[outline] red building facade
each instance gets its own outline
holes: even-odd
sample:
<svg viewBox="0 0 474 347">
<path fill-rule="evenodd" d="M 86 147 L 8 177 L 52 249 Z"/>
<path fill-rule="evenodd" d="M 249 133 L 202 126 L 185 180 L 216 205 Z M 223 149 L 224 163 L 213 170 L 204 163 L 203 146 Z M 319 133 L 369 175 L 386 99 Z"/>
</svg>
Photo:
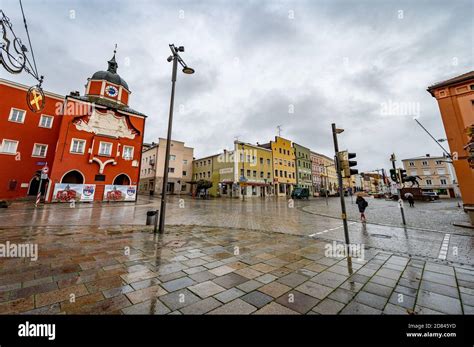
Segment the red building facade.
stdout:
<svg viewBox="0 0 474 347">
<path fill-rule="evenodd" d="M 127 84 L 117 73 L 117 64 L 114 56 L 109 63 L 107 71 L 98 71 L 88 79 L 85 94 L 73 93 L 65 97 L 45 92 L 46 100 L 44 113 L 52 117 L 50 122 L 41 115 L 26 111 L 25 104 L 27 88 L 8 81 L 0 80 L 0 94 L 5 102 L 0 103 L 1 120 L 0 141 L 6 142 L 0 154 L 0 199 L 15 199 L 37 194 L 40 181 L 46 202 L 97 201 L 134 201 L 136 197 L 146 116 L 128 107 L 130 91 Z M 48 178 L 43 180 L 38 180 L 39 172 L 46 162 L 48 167 Z M 24 123 L 16 122 L 22 117 L 15 109 L 25 110 Z M 47 125 L 51 124 L 50 128 L 37 128 L 42 123 Z M 46 151 L 37 144 L 46 144 Z"/>
</svg>

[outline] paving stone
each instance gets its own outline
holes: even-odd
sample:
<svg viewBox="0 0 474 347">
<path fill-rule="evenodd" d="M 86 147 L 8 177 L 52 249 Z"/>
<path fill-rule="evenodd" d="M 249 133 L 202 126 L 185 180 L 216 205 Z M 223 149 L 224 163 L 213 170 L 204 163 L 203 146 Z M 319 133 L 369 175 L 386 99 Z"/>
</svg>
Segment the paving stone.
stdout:
<svg viewBox="0 0 474 347">
<path fill-rule="evenodd" d="M 455 277 L 439 273 L 427 271 L 425 270 L 423 273 L 423 280 L 433 282 L 450 286 L 455 287 L 457 286 Z"/>
<path fill-rule="evenodd" d="M 178 278 L 187 276 L 187 274 L 186 273 L 182 271 L 177 271 L 179 272 L 175 272 L 165 275 L 158 276 L 159 281 L 164 282 L 168 282 L 170 281 Z"/>
<path fill-rule="evenodd" d="M 424 280 L 421 280 L 420 290 L 424 290 L 444 295 L 449 296 L 455 298 L 459 298 L 459 293 L 458 288 L 441 284 Z"/>
<path fill-rule="evenodd" d="M 263 273 L 249 267 L 247 268 L 245 268 L 237 270 L 234 272 L 249 279 L 253 279 L 262 275 Z"/>
<path fill-rule="evenodd" d="M 318 304 L 320 300 L 295 290 L 293 290 L 287 293 L 286 293 L 277 299 L 276 302 L 282 305 L 287 307 L 292 310 L 302 314 L 305 314 L 313 308 L 317 304 Z"/>
<path fill-rule="evenodd" d="M 208 269 L 213 269 L 221 266 L 225 264 L 223 262 L 218 260 L 219 261 L 216 261 L 202 265 Z"/>
<path fill-rule="evenodd" d="M 273 297 L 276 298 L 287 292 L 291 289 L 290 287 L 280 283 L 276 282 L 272 282 L 270 283 L 265 285 L 259 288 L 259 292 L 260 291 Z"/>
<path fill-rule="evenodd" d="M 265 284 L 267 284 L 273 281 L 278 278 L 278 277 L 268 273 L 266 274 L 265 274 L 254 279 Z"/>
<path fill-rule="evenodd" d="M 341 285 L 347 278 L 347 276 L 327 271 L 321 273 L 310 279 L 311 282 L 314 282 L 328 287 L 335 288 Z"/>
<path fill-rule="evenodd" d="M 333 288 L 327 287 L 316 283 L 314 282 L 308 281 L 295 288 L 296 290 L 321 300 L 323 299 L 333 291 Z"/>
<path fill-rule="evenodd" d="M 275 302 L 272 302 L 255 312 L 255 314 L 266 315 L 296 315 L 299 313 L 286 307 Z"/>
<path fill-rule="evenodd" d="M 340 314 L 359 315 L 367 314 L 370 315 L 378 315 L 382 313 L 382 311 L 355 301 L 352 301 L 351 303 L 341 310 Z"/>
<path fill-rule="evenodd" d="M 402 293 L 402 294 L 410 296 L 415 298 L 417 295 L 417 290 L 412 288 L 401 286 L 400 285 L 396 287 L 394 291 L 398 293 Z"/>
<path fill-rule="evenodd" d="M 405 293 L 393 292 L 389 300 L 389 302 L 395 305 L 401 306 L 407 309 L 413 309 L 414 307 L 416 298 L 415 297 L 404 294 Z"/>
<path fill-rule="evenodd" d="M 139 315 L 143 314 L 158 315 L 170 313 L 170 309 L 157 299 L 155 298 L 121 309 L 124 314 L 134 314 Z"/>
<path fill-rule="evenodd" d="M 183 261 L 182 264 L 191 268 L 195 267 L 200 266 L 207 263 L 205 260 L 198 258 L 194 258 L 196 259 L 192 259 L 185 261 Z"/>
<path fill-rule="evenodd" d="M 180 310 L 183 314 L 204 314 L 222 305 L 219 301 L 214 298 L 210 297 L 185 307 Z"/>
<path fill-rule="evenodd" d="M 316 273 L 319 273 L 324 271 L 329 267 L 326 265 L 316 263 L 312 263 L 314 264 L 307 265 L 303 268 L 312 271 Z"/>
<path fill-rule="evenodd" d="M 153 286 L 161 283 L 161 281 L 157 279 L 159 278 L 154 277 L 156 278 L 152 278 L 136 282 L 130 283 L 130 285 L 134 290 L 138 290 Z"/>
<path fill-rule="evenodd" d="M 276 267 L 263 263 L 259 263 L 254 265 L 253 265 L 249 268 L 251 268 L 258 271 L 263 273 L 267 273 L 272 271 L 276 269 Z"/>
<path fill-rule="evenodd" d="M 164 283 L 160 284 L 166 291 L 171 292 L 181 289 L 185 288 L 194 284 L 195 283 L 191 278 L 187 277 L 183 277 Z"/>
<path fill-rule="evenodd" d="M 245 277 L 235 273 L 229 273 L 229 274 L 218 277 L 212 280 L 215 283 L 227 289 L 237 286 L 244 283 L 248 281 L 249 280 Z"/>
<path fill-rule="evenodd" d="M 365 276 L 372 277 L 377 271 L 376 269 L 372 269 L 365 267 L 363 267 L 357 271 L 357 274 L 360 274 Z"/>
<path fill-rule="evenodd" d="M 463 305 L 463 308 L 464 314 L 474 315 L 474 306 Z"/>
<path fill-rule="evenodd" d="M 463 304 L 463 305 L 474 306 L 474 296 L 469 294 L 461 293 L 461 300 Z"/>
<path fill-rule="evenodd" d="M 209 272 L 217 276 L 222 276 L 224 275 L 232 272 L 236 270 L 226 265 L 223 265 L 210 270 L 209 271 Z"/>
<path fill-rule="evenodd" d="M 398 285 L 414 289 L 418 290 L 418 289 L 420 285 L 420 280 L 411 280 L 404 278 L 400 278 L 399 282 L 398 280 Z"/>
<path fill-rule="evenodd" d="M 277 282 L 278 282 L 293 288 L 299 285 L 308 280 L 308 277 L 305 276 L 294 272 L 278 279 Z"/>
<path fill-rule="evenodd" d="M 118 288 L 113 288 L 103 291 L 102 294 L 103 294 L 105 298 L 109 298 L 117 296 L 128 293 L 134 290 L 130 285 L 125 285 L 127 286 L 116 287 Z"/>
<path fill-rule="evenodd" d="M 350 302 L 356 294 L 355 292 L 341 288 L 338 288 L 327 297 L 340 302 L 346 304 Z"/>
<path fill-rule="evenodd" d="M 339 302 L 328 298 L 327 298 L 322 301 L 315 307 L 312 310 L 320 314 L 324 314 L 333 315 L 337 314 L 344 308 L 345 304 Z"/>
<path fill-rule="evenodd" d="M 385 286 L 376 283 L 368 282 L 363 288 L 364 291 L 367 292 L 380 296 L 387 298 L 389 298 L 393 290 L 393 288 Z"/>
<path fill-rule="evenodd" d="M 419 305 L 436 311 L 448 314 L 462 314 L 461 304 L 459 299 L 457 299 L 447 296 L 424 290 L 420 290 L 418 294 L 417 305 Z"/>
<path fill-rule="evenodd" d="M 240 289 L 245 292 L 249 292 L 254 290 L 264 285 L 260 282 L 254 280 L 250 280 L 236 287 L 239 289 Z"/>
<path fill-rule="evenodd" d="M 348 280 L 347 280 L 338 288 L 340 288 L 352 291 L 357 293 L 358 292 L 361 290 L 364 285 L 363 283 L 359 283 L 354 281 Z"/>
<path fill-rule="evenodd" d="M 201 272 L 206 270 L 206 268 L 202 266 L 196 266 L 198 267 L 194 267 L 182 270 L 185 272 L 185 273 L 189 275 Z"/>
<path fill-rule="evenodd" d="M 390 315 L 407 315 L 408 313 L 407 309 L 404 307 L 392 304 L 393 303 L 388 303 L 385 307 L 383 311 L 383 314 Z"/>
<path fill-rule="evenodd" d="M 454 269 L 452 266 L 450 266 L 439 264 L 428 262 L 426 262 L 425 267 L 425 271 L 427 271 L 439 273 L 451 276 L 455 276 Z"/>
<path fill-rule="evenodd" d="M 197 283 L 200 283 L 206 281 L 211 280 L 217 277 L 217 276 L 213 274 L 206 270 L 206 271 L 199 272 L 188 276 Z"/>
<path fill-rule="evenodd" d="M 401 275 L 402 272 L 401 271 L 391 270 L 393 269 L 381 268 L 376 274 L 376 275 L 394 280 L 398 280 Z"/>
<path fill-rule="evenodd" d="M 445 313 L 444 313 L 427 308 L 419 305 L 416 305 L 414 310 L 416 314 L 423 315 L 445 315 Z"/>
<path fill-rule="evenodd" d="M 211 281 L 206 281 L 187 288 L 202 298 L 206 298 L 214 295 L 225 290 L 226 289 L 222 287 Z"/>
<path fill-rule="evenodd" d="M 160 296 L 159 299 L 161 301 L 168 307 L 173 311 L 177 310 L 201 300 L 201 299 L 190 291 L 186 289 L 182 289 L 177 291 Z"/>
<path fill-rule="evenodd" d="M 371 282 L 389 287 L 395 287 L 397 283 L 397 280 L 379 276 L 375 275 L 369 280 L 369 284 Z M 406 286 L 405 284 L 404 286 Z"/>
<path fill-rule="evenodd" d="M 361 291 L 356 295 L 354 299 L 355 301 L 366 305 L 375 308 L 379 310 L 383 310 L 384 307 L 388 300 L 388 298 L 380 296 L 370 293 L 363 291 Z"/>
<path fill-rule="evenodd" d="M 151 287 L 150 287 L 139 290 L 132 292 L 126 294 L 127 298 L 134 304 L 161 296 L 168 293 L 167 292 L 167 291 L 163 289 L 160 285 L 156 285 Z"/>
<path fill-rule="evenodd" d="M 244 301 L 239 298 L 237 299 L 232 301 L 208 313 L 211 314 L 249 314 L 255 311 L 256 311 L 256 307 L 255 307 Z"/>
<path fill-rule="evenodd" d="M 273 300 L 273 297 L 270 296 L 259 291 L 253 291 L 239 298 L 258 308 L 260 308 L 264 306 Z"/>
<path fill-rule="evenodd" d="M 236 288 L 231 288 L 229 289 L 214 296 L 214 297 L 220 301 L 224 303 L 227 303 L 245 294 L 245 292 Z"/>
</svg>

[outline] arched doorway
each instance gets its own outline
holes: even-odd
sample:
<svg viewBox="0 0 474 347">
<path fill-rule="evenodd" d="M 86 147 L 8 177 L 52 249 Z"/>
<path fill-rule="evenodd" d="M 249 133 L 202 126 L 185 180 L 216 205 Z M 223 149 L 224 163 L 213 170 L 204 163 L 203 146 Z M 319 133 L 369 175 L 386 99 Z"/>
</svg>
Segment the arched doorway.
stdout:
<svg viewBox="0 0 474 347">
<path fill-rule="evenodd" d="M 41 182 L 41 193 L 44 194 L 45 192 L 46 182 L 47 184 L 48 180 L 42 180 L 40 179 L 41 175 L 41 170 L 38 170 L 32 178 L 29 183 L 28 190 L 28 196 L 36 196 L 38 193 L 38 189 Z"/>
<path fill-rule="evenodd" d="M 125 174 L 118 174 L 120 175 L 116 176 L 113 182 L 113 185 L 130 185 L 130 178 Z"/>
<path fill-rule="evenodd" d="M 76 170 L 73 170 L 68 172 L 62 177 L 61 182 L 62 183 L 79 184 L 83 184 L 84 182 L 84 177 L 82 173 Z"/>
</svg>

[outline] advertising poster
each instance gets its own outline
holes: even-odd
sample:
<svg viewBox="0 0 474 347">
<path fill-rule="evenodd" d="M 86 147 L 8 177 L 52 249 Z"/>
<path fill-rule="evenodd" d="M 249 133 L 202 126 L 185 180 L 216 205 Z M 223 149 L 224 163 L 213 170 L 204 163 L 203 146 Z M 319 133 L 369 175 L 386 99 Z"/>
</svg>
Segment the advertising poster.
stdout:
<svg viewBox="0 0 474 347">
<path fill-rule="evenodd" d="M 73 201 L 80 202 L 88 202 L 94 200 L 95 189 L 95 185 L 91 184 L 74 184 L 62 183 L 58 184 L 55 184 L 52 202 L 69 202 Z"/>
<path fill-rule="evenodd" d="M 135 201 L 136 197 L 137 191 L 136 185 L 106 185 L 104 193 L 104 201 Z"/>
</svg>

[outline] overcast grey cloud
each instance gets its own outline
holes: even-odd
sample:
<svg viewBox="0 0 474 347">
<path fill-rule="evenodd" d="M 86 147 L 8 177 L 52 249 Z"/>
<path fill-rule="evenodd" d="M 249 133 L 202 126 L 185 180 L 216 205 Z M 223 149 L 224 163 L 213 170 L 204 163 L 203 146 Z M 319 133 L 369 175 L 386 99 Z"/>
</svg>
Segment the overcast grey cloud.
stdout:
<svg viewBox="0 0 474 347">
<path fill-rule="evenodd" d="M 187 47 L 182 56 L 189 65 L 196 69 L 196 75 L 178 75 L 173 137 L 195 148 L 195 156 L 202 157 L 232 146 L 235 135 L 247 142 L 268 142 L 277 134 L 276 125 L 282 125 L 282 135 L 313 150 L 333 156 L 330 125 L 333 121 L 347 130 L 340 137 L 341 147 L 358 153 L 359 169 L 363 171 L 389 166 L 389 153 L 396 152 L 399 158 L 422 155 L 426 153 L 440 154 L 440 148 L 413 122 L 413 115 L 399 115 L 384 111 L 384 106 L 391 104 L 415 104 L 419 110 L 419 119 L 438 139 L 445 136 L 436 101 L 425 90 L 430 84 L 472 70 L 473 62 L 474 7 L 472 1 L 376 1 L 370 0 L 346 1 L 97 1 L 23 0 L 40 73 L 45 75 L 44 89 L 62 94 L 78 89 L 83 94 L 86 81 L 95 71 L 105 69 L 116 42 L 118 46 L 118 72 L 128 83 L 132 91 L 130 106 L 148 115 L 146 134 L 147 142 L 165 136 L 169 106 L 171 64 L 166 62 L 170 42 Z M 21 36 L 25 38 L 18 1 L 1 0 L 1 6 Z M 27 75 L 8 75 L 0 69 L 1 77 L 31 85 L 35 82 Z"/>
</svg>

